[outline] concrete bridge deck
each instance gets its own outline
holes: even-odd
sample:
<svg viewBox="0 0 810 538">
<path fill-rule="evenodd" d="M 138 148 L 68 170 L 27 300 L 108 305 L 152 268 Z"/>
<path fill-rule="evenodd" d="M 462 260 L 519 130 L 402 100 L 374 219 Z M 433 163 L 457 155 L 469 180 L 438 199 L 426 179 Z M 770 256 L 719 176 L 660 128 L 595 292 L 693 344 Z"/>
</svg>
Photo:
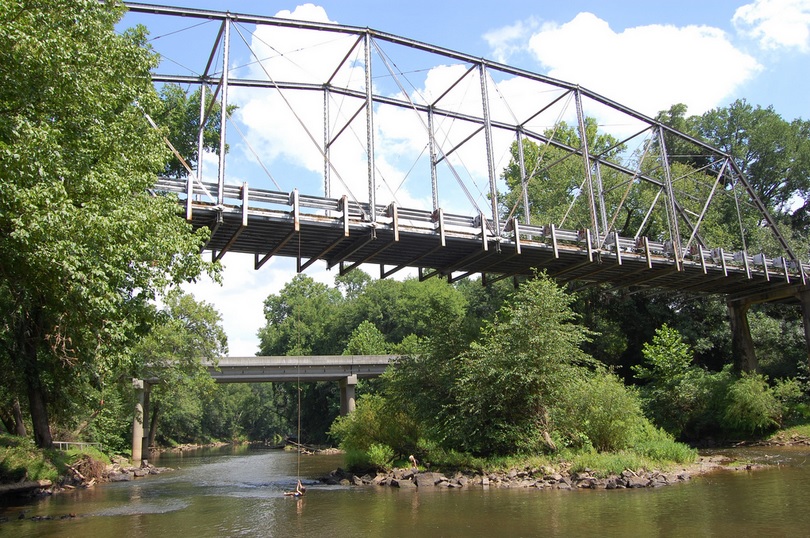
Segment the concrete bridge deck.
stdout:
<svg viewBox="0 0 810 538">
<path fill-rule="evenodd" d="M 396 355 L 348 355 L 344 356 L 266 356 L 244 357 L 227 357 L 220 359 L 217 366 L 208 366 L 211 375 L 218 383 L 240 383 L 289 382 L 340 381 L 353 376 L 364 379 L 380 376 L 388 366 L 400 357 Z"/>
</svg>

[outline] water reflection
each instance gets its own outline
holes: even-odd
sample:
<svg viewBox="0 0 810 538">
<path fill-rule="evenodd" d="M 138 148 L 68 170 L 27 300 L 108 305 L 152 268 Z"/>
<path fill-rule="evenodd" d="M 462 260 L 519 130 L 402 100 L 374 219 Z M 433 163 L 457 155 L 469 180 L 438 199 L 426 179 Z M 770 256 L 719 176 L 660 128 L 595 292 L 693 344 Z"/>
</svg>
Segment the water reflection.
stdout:
<svg viewBox="0 0 810 538">
<path fill-rule="evenodd" d="M 330 487 L 314 484 L 312 480 L 343 464 L 341 456 L 314 456 L 301 459 L 301 476 L 307 483 L 308 492 L 304 498 L 285 497 L 282 492 L 295 486 L 297 475 L 296 455 L 280 451 L 245 450 L 161 456 L 159 465 L 178 468 L 175 472 L 132 482 L 107 484 L 14 507 L 0 508 L 0 514 L 10 520 L 0 524 L 0 536 L 223 536 L 330 535 L 334 537 L 361 535 L 400 537 L 445 536 L 553 536 L 595 534 L 602 536 L 703 536 L 804 535 L 810 527 L 810 515 L 805 508 L 810 502 L 808 447 L 793 449 L 748 449 L 722 452 L 739 459 L 777 463 L 767 470 L 735 473 L 720 472 L 680 485 L 656 489 L 612 491 L 548 491 L 488 488 L 409 490 L 375 487 Z M 16 519 L 20 510 L 26 510 L 26 518 L 77 513 L 76 519 L 37 522 Z"/>
</svg>

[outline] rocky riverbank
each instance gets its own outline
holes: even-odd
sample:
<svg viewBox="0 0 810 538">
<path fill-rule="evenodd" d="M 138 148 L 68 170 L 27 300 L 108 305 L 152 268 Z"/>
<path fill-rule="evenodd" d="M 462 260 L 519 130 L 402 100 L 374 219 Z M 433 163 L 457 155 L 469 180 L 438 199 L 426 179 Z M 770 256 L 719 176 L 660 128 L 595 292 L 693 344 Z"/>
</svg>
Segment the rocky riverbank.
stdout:
<svg viewBox="0 0 810 538">
<path fill-rule="evenodd" d="M 55 483 L 49 480 L 27 481 L 0 485 L 0 495 L 30 496 L 47 495 L 59 492 L 81 488 L 90 488 L 99 483 L 128 481 L 173 470 L 165 467 L 156 467 L 145 460 L 139 465 L 131 465 L 128 459 L 121 457 L 114 457 L 111 464 L 106 464 L 85 455 L 73 464 L 68 466 L 66 474 Z"/>
<path fill-rule="evenodd" d="M 548 468 L 512 469 L 508 471 L 485 473 L 466 473 L 456 472 L 449 477 L 440 472 L 436 472 L 397 468 L 386 473 L 366 474 L 360 476 L 339 468 L 320 480 L 328 485 L 379 486 L 404 489 L 443 488 L 449 489 L 478 487 L 489 488 L 528 488 L 556 490 L 653 488 L 686 482 L 694 476 L 721 469 L 750 470 L 756 468 L 751 465 L 730 466 L 731 460 L 721 456 L 701 457 L 697 463 L 675 471 L 648 471 L 636 472 L 628 469 L 617 475 L 598 477 L 595 472 L 588 470 L 574 472 Z"/>
</svg>

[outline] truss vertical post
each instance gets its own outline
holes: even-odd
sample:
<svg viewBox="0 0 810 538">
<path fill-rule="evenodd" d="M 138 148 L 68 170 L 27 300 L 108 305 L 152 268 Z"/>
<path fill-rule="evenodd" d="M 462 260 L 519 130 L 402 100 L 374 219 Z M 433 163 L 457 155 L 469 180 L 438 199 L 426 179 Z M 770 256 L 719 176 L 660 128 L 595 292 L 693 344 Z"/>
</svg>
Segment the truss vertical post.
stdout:
<svg viewBox="0 0 810 538">
<path fill-rule="evenodd" d="M 591 171 L 591 160 L 589 152 L 586 127 L 581 95 L 581 91 L 578 86 L 575 92 L 575 102 L 578 124 L 578 129 L 581 142 L 581 151 L 583 156 L 585 176 L 588 192 L 591 223 L 594 236 L 602 244 L 597 214 L 592 174 Z"/>
<path fill-rule="evenodd" d="M 203 165 L 204 137 L 206 114 L 206 103 L 207 87 L 204 83 L 200 85 L 200 116 L 198 132 L 197 149 L 197 162 L 196 179 L 201 185 L 203 178 Z M 193 177 L 189 174 L 188 183 L 186 215 L 187 220 L 192 220 L 193 181 Z"/>
<path fill-rule="evenodd" d="M 523 135 L 521 130 L 516 131 L 519 167 L 521 179 L 521 188 L 523 200 L 524 212 L 524 218 L 527 225 L 531 224 L 530 219 L 530 211 L 528 195 L 528 183 L 529 179 L 526 174 L 523 140 Z"/>
<path fill-rule="evenodd" d="M 604 196 L 603 184 L 601 174 L 601 167 L 599 161 L 595 161 L 595 165 L 597 194 L 597 199 L 599 204 L 600 216 L 602 220 L 602 229 L 607 232 L 608 225 L 607 222 L 606 206 Z"/>
<path fill-rule="evenodd" d="M 370 219 L 372 223 L 376 222 L 376 190 L 374 152 L 373 98 L 372 88 L 371 43 L 371 33 L 367 30 L 364 37 L 365 47 L 365 69 L 366 105 L 367 148 L 368 182 Z"/>
<path fill-rule="evenodd" d="M 224 200 L 225 166 L 226 150 L 227 147 L 226 140 L 227 109 L 228 105 L 228 84 L 229 62 L 230 36 L 230 16 L 224 20 L 223 62 L 223 68 L 221 85 L 220 136 L 219 166 L 218 179 L 217 204 L 223 204 Z"/>
<path fill-rule="evenodd" d="M 327 198 L 331 197 L 331 186 L 330 165 L 329 167 L 331 145 L 329 144 L 330 136 L 329 88 L 324 88 L 324 108 L 323 112 L 324 130 L 324 149 L 323 153 L 324 161 L 324 196 Z"/>
<path fill-rule="evenodd" d="M 658 137 L 659 141 L 661 162 L 664 173 L 664 183 L 666 194 L 666 201 L 665 205 L 670 221 L 670 226 L 671 238 L 674 254 L 674 260 L 678 271 L 682 270 L 682 258 L 683 254 L 677 216 L 677 211 L 668 154 L 665 141 L 663 126 L 658 126 Z"/>
<path fill-rule="evenodd" d="M 499 220 L 497 190 L 495 169 L 493 151 L 492 132 L 490 115 L 489 98 L 487 87 L 487 79 L 488 75 L 484 63 L 478 63 L 482 97 L 482 106 L 484 125 L 488 171 L 490 187 L 491 206 L 493 227 L 495 234 L 497 240 L 501 233 Z"/>
<path fill-rule="evenodd" d="M 432 195 L 433 210 L 435 213 L 439 208 L 438 193 L 438 182 L 436 162 L 436 149 L 434 127 L 434 117 L 433 106 L 429 106 L 427 115 L 428 123 L 429 149 L 430 168 Z"/>
</svg>

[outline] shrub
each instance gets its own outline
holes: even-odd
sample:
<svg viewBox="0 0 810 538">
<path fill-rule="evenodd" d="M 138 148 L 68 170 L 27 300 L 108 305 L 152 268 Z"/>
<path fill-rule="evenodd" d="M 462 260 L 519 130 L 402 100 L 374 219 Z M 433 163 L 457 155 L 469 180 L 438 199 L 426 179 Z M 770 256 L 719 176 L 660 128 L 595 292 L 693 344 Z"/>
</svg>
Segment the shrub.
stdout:
<svg viewBox="0 0 810 538">
<path fill-rule="evenodd" d="M 757 374 L 745 373 L 730 386 L 724 416 L 725 422 L 730 429 L 741 432 L 750 433 L 762 432 L 779 424 L 781 407 L 774 394 L 770 389 L 764 376 Z"/>
<path fill-rule="evenodd" d="M 695 461 L 697 457 L 697 451 L 690 447 L 673 439 L 671 435 L 646 420 L 635 433 L 632 450 L 636 453 L 658 462 L 690 463 Z"/>
<path fill-rule="evenodd" d="M 416 446 L 417 434 L 417 427 L 414 421 L 401 411 L 393 408 L 382 395 L 375 394 L 367 394 L 359 398 L 354 412 L 345 416 L 337 417 L 330 428 L 329 435 L 336 439 L 342 449 L 348 451 L 368 452 L 373 444 L 385 445 L 391 448 L 395 454 L 406 455 L 413 453 Z"/>
<path fill-rule="evenodd" d="M 599 451 L 616 451 L 627 447 L 631 441 L 632 434 L 645 420 L 637 394 L 626 386 L 612 373 L 606 372 L 586 373 L 583 368 L 583 375 L 574 379 L 572 383 L 566 388 L 564 401 L 554 406 L 559 410 L 553 412 L 555 430 L 568 429 L 569 445 L 582 446 L 588 444 Z"/>
<path fill-rule="evenodd" d="M 368 451 L 367 451 L 369 463 L 380 470 L 386 470 L 390 468 L 395 454 L 393 449 L 387 445 L 375 443 L 370 445 Z"/>
<path fill-rule="evenodd" d="M 808 406 L 807 398 L 804 393 L 802 383 L 794 378 L 788 379 L 778 380 L 772 389 L 774 396 L 780 404 L 782 409 L 782 414 L 781 426 L 792 424 L 807 420 L 810 416 L 810 406 Z"/>
</svg>

